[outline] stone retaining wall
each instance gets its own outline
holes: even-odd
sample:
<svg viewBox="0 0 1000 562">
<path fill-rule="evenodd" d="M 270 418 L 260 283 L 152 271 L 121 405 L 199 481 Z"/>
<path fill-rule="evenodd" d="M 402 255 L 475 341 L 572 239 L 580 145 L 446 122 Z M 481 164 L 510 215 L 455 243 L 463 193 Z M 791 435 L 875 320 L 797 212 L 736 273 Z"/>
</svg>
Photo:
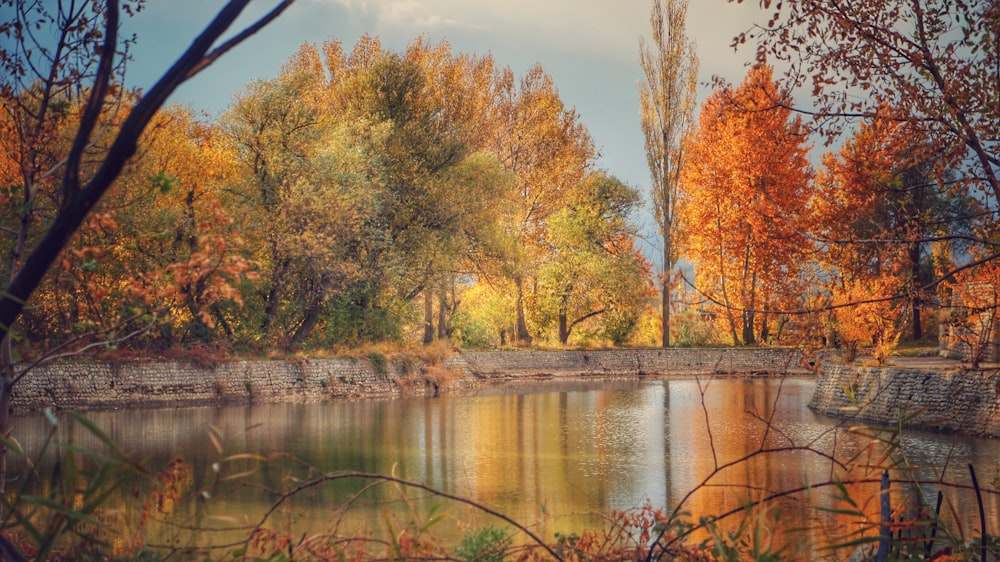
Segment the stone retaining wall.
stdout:
<svg viewBox="0 0 1000 562">
<path fill-rule="evenodd" d="M 733 373 L 806 373 L 799 351 L 786 349 L 721 349 L 616 350 L 596 351 L 506 351 L 463 353 L 450 356 L 444 367 L 427 367 L 412 357 L 393 357 L 380 370 L 364 359 L 342 359 L 285 361 L 235 361 L 203 366 L 185 362 L 139 362 L 59 364 L 38 368 L 17 383 L 12 401 L 16 412 L 36 411 L 48 407 L 82 409 L 103 409 L 249 403 L 310 402 L 334 399 L 431 394 L 466 389 L 494 381 L 540 377 L 635 377 L 646 375 Z"/>
<path fill-rule="evenodd" d="M 906 427 L 920 427 L 933 430 L 954 431 L 973 436 L 1000 437 L 1000 370 L 933 370 L 826 365 L 818 377 L 815 391 L 809 407 L 823 414 L 883 426 L 894 426 L 902 419 Z"/>
<path fill-rule="evenodd" d="M 364 359 L 341 359 L 285 361 L 237 361 L 206 365 L 178 362 L 71 363 L 38 368 L 17 383 L 12 401 L 16 412 L 37 411 L 47 407 L 83 409 L 106 409 L 251 403 L 312 402 L 337 399 L 382 398 L 460 391 L 496 382 L 533 379 L 597 377 L 608 378 L 637 378 L 643 376 L 681 376 L 699 374 L 748 374 L 765 373 L 812 374 L 810 359 L 794 349 L 705 349 L 470 352 L 450 355 L 444 366 L 427 367 L 412 357 L 394 357 L 378 368 Z M 894 426 L 902 416 L 909 425 L 1000 438 L 1000 370 L 976 371 L 859 367 L 823 363 L 809 408 L 825 414 L 878 425 Z"/>
<path fill-rule="evenodd" d="M 346 360 L 315 361 L 234 361 L 208 366 L 182 362 L 135 362 L 58 364 L 34 370 L 14 386 L 13 406 L 17 412 L 37 410 L 48 407 L 83 409 L 107 409 L 260 402 L 311 401 L 339 398 L 392 396 L 400 378 L 398 374 L 378 373 L 368 361 Z"/>
<path fill-rule="evenodd" d="M 668 349 L 636 350 L 466 352 L 462 354 L 469 370 L 478 375 L 491 378 L 548 375 L 583 375 L 622 376 L 694 374 L 810 373 L 803 363 L 801 350 L 773 348 L 747 349 L 725 348 L 672 348 Z"/>
</svg>

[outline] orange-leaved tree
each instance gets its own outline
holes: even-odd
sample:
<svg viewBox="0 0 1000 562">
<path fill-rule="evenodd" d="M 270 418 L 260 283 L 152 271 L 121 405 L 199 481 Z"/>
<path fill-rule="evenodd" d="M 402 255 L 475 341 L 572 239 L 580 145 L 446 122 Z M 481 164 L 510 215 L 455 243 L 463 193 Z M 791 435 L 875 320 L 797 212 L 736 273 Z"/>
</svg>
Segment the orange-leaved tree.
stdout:
<svg viewBox="0 0 1000 562">
<path fill-rule="evenodd" d="M 1000 202 L 1000 106 L 996 98 L 1000 52 L 1000 3 L 995 1 L 943 0 L 869 0 L 861 3 L 836 0 L 806 0 L 791 2 L 757 1 L 771 15 L 769 21 L 735 37 L 734 45 L 749 43 L 756 47 L 758 61 L 782 61 L 784 87 L 807 95 L 796 96 L 795 108 L 814 117 L 809 123 L 831 140 L 844 131 L 852 131 L 859 116 L 874 121 L 905 123 L 908 131 L 936 151 L 934 176 L 947 169 L 969 185 L 970 194 L 980 201 Z M 1000 254 L 995 247 L 980 260 L 996 259 Z M 793 98 L 775 101 L 791 107 Z"/>
<path fill-rule="evenodd" d="M 773 314 L 787 295 L 802 294 L 798 289 L 802 264 L 813 247 L 803 233 L 812 170 L 806 157 L 808 151 L 799 118 L 793 118 L 790 111 L 773 103 L 784 96 L 772 80 L 769 66 L 754 67 L 740 86 L 718 89 L 703 104 L 697 130 L 688 141 L 688 162 L 681 177 L 681 215 L 684 226 L 686 256 L 696 264 L 696 289 L 717 306 L 734 344 L 749 345 L 768 340 Z"/>
<path fill-rule="evenodd" d="M 831 294 L 835 325 L 838 337 L 846 349 L 846 362 L 854 361 L 860 351 L 870 349 L 875 360 L 883 365 L 897 345 L 902 332 L 905 302 L 894 298 L 901 284 L 900 280 L 890 275 L 881 275 L 865 279 L 839 278 L 835 281 Z"/>
<path fill-rule="evenodd" d="M 114 202 L 122 202 L 115 212 L 123 232 L 115 245 L 128 278 L 134 280 L 130 287 L 133 295 L 149 305 L 155 302 L 168 321 L 167 325 L 179 340 L 195 337 L 206 339 L 218 328 L 231 335 L 232 328 L 224 310 L 230 303 L 242 304 L 238 286 L 247 278 L 255 278 L 254 264 L 246 257 L 242 236 L 236 231 L 230 212 L 226 208 L 228 187 L 234 183 L 236 172 L 234 151 L 218 127 L 200 120 L 188 108 L 173 106 L 159 113 L 143 137 L 141 154 L 122 176 L 122 186 L 113 190 Z"/>
<path fill-rule="evenodd" d="M 926 289 L 942 281 L 933 268 L 932 245 L 960 241 L 968 244 L 981 204 L 968 196 L 969 182 L 954 179 L 954 175 L 940 168 L 940 152 L 907 123 L 875 120 L 864 122 L 838 153 L 824 155 L 813 206 L 815 233 L 822 243 L 822 260 L 835 275 L 852 282 L 876 279 L 889 275 L 899 279 L 897 297 L 906 300 L 912 339 L 922 338 L 925 303 L 933 303 L 934 291 Z"/>
<path fill-rule="evenodd" d="M 196 335 L 204 339 L 217 324 L 228 326 L 221 309 L 229 303 L 242 301 L 236 287 L 246 275 L 252 276 L 251 265 L 241 254 L 241 241 L 223 207 L 222 187 L 232 184 L 234 172 L 232 153 L 215 128 L 196 119 L 192 111 L 177 105 L 157 113 L 139 143 L 140 149 L 69 244 L 52 271 L 41 282 L 32 305 L 22 317 L 22 333 L 41 352 L 58 342 L 89 332 L 112 333 L 136 316 L 161 319 L 147 334 L 165 347 Z"/>
</svg>

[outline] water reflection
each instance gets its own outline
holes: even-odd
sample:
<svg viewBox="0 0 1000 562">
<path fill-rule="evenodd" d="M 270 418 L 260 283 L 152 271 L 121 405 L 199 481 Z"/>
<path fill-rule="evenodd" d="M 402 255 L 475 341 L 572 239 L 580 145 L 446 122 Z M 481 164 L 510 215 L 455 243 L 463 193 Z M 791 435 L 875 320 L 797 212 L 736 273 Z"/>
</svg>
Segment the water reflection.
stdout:
<svg viewBox="0 0 1000 562">
<path fill-rule="evenodd" d="M 838 451 L 839 458 L 866 454 L 868 441 L 835 428 L 834 420 L 816 415 L 805 407 L 814 389 L 812 380 L 707 379 L 641 382 L 558 382 L 489 390 L 474 396 L 446 396 L 433 399 L 377 400 L 305 405 L 281 405 L 94 413 L 89 417 L 115 440 L 149 466 L 161 467 L 178 456 L 194 466 L 192 490 L 211 489 L 211 500 L 178 507 L 187 522 L 219 526 L 256 522 L 278 495 L 308 473 L 304 467 L 392 474 L 475 500 L 528 525 L 545 538 L 603 524 L 601 515 L 651 502 L 653 506 L 671 508 L 685 497 L 683 509 L 695 515 L 719 514 L 767 494 L 840 478 L 878 477 L 858 467 L 848 474 L 825 456 L 799 450 L 770 453 L 722 468 L 763 448 L 779 449 L 810 444 L 818 451 Z M 906 436 L 904 450 L 920 479 L 938 479 L 947 458 L 946 479 L 968 483 L 967 464 L 982 466 L 981 483 L 996 479 L 1000 447 L 993 441 L 914 433 Z M 369 482 L 339 481 L 300 493 L 272 518 L 272 525 L 299 533 L 323 529 L 345 517 L 339 507 Z M 351 529 L 375 529 L 384 526 L 387 501 L 400 519 L 418 517 L 429 506 L 422 493 L 409 491 L 405 502 L 396 488 L 381 484 L 351 502 L 350 516 L 341 525 Z M 809 531 L 793 544 L 807 548 L 831 541 L 829 534 L 857 523 L 815 511 L 814 506 L 843 507 L 832 500 L 833 488 L 813 491 L 808 502 L 797 500 L 781 503 L 781 519 Z M 252 487 L 219 486 L 212 466 L 234 452 L 270 456 L 278 451 L 288 456 L 263 464 Z M 484 514 L 453 507 L 437 531 L 448 538 L 492 522 Z M 40 446 L 47 423 L 42 416 L 17 417 L 15 434 L 29 451 Z M 959 520 L 968 531 L 979 527 L 978 514 L 970 494 L 946 490 Z M 871 502 L 878 486 L 868 483 L 847 487 L 869 514 L 878 508 Z M 992 532 L 998 531 L 996 497 L 986 503 Z M 256 466 L 251 460 L 224 465 L 223 475 Z M 164 541 L 223 540 L 176 533 Z M 940 487 L 926 484 L 919 492 L 931 498 Z M 78 432 L 73 439 L 97 447 L 99 443 Z M 898 490 L 895 502 L 902 502 L 906 490 Z M 58 429 L 67 439 L 70 425 Z"/>
</svg>

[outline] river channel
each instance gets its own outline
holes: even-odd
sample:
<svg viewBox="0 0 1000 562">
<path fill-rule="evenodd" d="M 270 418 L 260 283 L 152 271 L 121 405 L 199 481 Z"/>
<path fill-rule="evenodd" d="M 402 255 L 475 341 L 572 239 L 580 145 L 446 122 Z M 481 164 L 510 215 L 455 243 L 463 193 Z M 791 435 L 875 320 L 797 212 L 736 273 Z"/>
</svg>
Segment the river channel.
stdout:
<svg viewBox="0 0 1000 562">
<path fill-rule="evenodd" d="M 323 473 L 350 471 L 392 475 L 475 501 L 522 523 L 547 540 L 604 525 L 608 513 L 647 505 L 670 512 L 683 500 L 680 510 L 694 517 L 723 514 L 747 499 L 814 484 L 819 487 L 777 503 L 779 527 L 797 529 L 794 541 L 786 531 L 778 542 L 789 547 L 816 549 L 864 527 L 856 518 L 828 511 L 847 509 L 835 486 L 823 485 L 835 479 L 878 480 L 886 446 L 870 440 L 868 429 L 850 428 L 806 408 L 815 383 L 808 379 L 690 379 L 635 381 L 552 381 L 486 389 L 476 394 L 422 399 L 366 400 L 324 403 L 93 412 L 87 416 L 137 461 L 155 471 L 180 458 L 190 470 L 178 487 L 195 501 L 158 507 L 157 517 L 184 523 L 157 540 L 176 544 L 225 542 L 257 522 L 284 492 Z M 267 525 L 297 534 L 326 532 L 336 525 L 340 533 L 379 533 L 442 516 L 432 530 L 445 540 L 458 540 L 464 533 L 489 525 L 508 526 L 482 512 L 428 497 L 427 491 L 361 479 L 340 479 L 313 486 L 286 499 L 271 515 Z M 893 472 L 894 478 L 969 483 L 968 464 L 975 465 L 981 485 L 995 487 L 1000 477 L 1000 442 L 907 430 L 893 456 L 912 468 Z M 894 486 L 893 503 L 900 505 L 945 491 L 945 510 L 967 536 L 979 535 L 978 509 L 972 492 L 926 483 L 921 486 Z M 44 415 L 17 417 L 14 433 L 28 451 L 38 451 L 51 424 Z M 853 483 L 844 488 L 866 514 L 877 513 L 877 483 Z M 86 446 L 102 446 L 80 426 L 62 418 L 56 437 Z M 150 490 L 124 486 L 119 500 L 124 507 L 150 506 Z M 991 533 L 1000 533 L 997 497 L 987 496 L 985 506 Z M 193 533 L 190 526 L 231 529 L 217 534 Z"/>
</svg>

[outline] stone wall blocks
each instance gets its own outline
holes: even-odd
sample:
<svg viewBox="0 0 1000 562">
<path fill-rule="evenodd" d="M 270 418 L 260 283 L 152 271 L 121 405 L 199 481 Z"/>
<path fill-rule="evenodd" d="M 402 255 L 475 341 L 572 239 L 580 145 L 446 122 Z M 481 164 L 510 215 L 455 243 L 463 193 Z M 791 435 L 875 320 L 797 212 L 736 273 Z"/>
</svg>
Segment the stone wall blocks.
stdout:
<svg viewBox="0 0 1000 562">
<path fill-rule="evenodd" d="M 948 371 L 887 368 L 856 368 L 838 366 L 825 369 L 821 372 L 809 407 L 827 415 L 840 416 L 839 405 L 849 401 L 843 389 L 851 388 L 860 404 L 864 404 L 858 419 L 876 425 L 891 426 L 897 423 L 900 406 L 915 412 L 921 409 L 926 410 L 912 420 L 911 425 L 919 425 L 922 420 L 948 420 L 934 425 L 938 430 L 957 431 L 971 435 L 1000 438 L 1000 405 L 996 399 L 1000 389 L 1000 371 Z"/>
<path fill-rule="evenodd" d="M 469 352 L 450 355 L 445 362 L 446 366 L 457 368 L 462 374 L 442 389 L 428 391 L 425 384 L 408 384 L 402 389 L 396 381 L 408 376 L 418 376 L 422 366 L 416 359 L 393 360 L 382 373 L 364 360 L 344 359 L 284 361 L 238 361 L 201 366 L 186 362 L 128 362 L 49 365 L 35 370 L 19 382 L 12 402 L 16 412 L 36 411 L 49 406 L 68 408 L 142 407 L 290 401 L 320 401 L 337 397 L 398 396 L 406 392 L 422 393 L 480 386 L 485 382 L 537 376 L 542 372 L 551 377 L 624 377 L 629 378 L 700 374 L 713 370 L 729 373 L 769 372 L 808 375 L 811 371 L 801 368 L 798 349 L 696 349 L 674 348 L 667 350 L 516 351 Z"/>
</svg>

